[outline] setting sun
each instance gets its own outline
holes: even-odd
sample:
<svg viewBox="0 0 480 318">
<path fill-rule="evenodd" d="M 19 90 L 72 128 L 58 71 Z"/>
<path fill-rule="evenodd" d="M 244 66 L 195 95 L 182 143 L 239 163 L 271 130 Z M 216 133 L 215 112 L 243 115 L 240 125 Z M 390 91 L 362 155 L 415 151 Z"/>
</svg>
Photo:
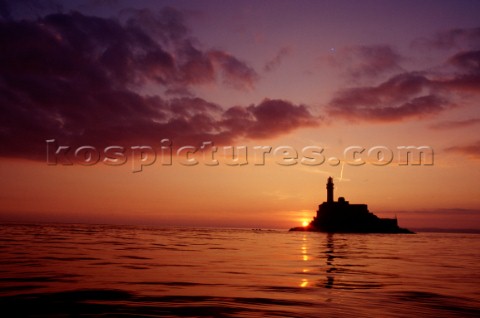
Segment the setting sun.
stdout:
<svg viewBox="0 0 480 318">
<path fill-rule="evenodd" d="M 304 227 L 308 225 L 310 223 L 306 220 L 305 219 L 302 223 L 302 227 L 303 225 Z"/>
</svg>

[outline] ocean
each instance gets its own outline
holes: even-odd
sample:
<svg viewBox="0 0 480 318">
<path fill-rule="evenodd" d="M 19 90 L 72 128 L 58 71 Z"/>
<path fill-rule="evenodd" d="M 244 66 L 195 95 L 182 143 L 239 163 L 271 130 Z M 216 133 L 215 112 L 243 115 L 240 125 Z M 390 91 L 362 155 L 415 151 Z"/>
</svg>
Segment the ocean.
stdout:
<svg viewBox="0 0 480 318">
<path fill-rule="evenodd" d="M 164 228 L 130 226 L 60 224 L 2 224 L 0 228 L 0 316 L 6 317 L 480 317 L 480 234 L 427 233 L 386 235 L 378 234 L 335 234 L 242 229 Z"/>
</svg>

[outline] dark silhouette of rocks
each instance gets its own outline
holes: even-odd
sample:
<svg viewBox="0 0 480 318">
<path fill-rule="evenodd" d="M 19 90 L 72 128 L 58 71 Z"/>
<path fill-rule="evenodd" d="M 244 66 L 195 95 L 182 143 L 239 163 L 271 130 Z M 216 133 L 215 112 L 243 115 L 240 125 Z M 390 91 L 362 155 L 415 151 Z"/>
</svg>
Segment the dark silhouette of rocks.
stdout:
<svg viewBox="0 0 480 318">
<path fill-rule="evenodd" d="M 390 219 L 388 218 L 380 218 L 369 211 L 367 204 L 351 204 L 342 197 L 339 197 L 338 201 L 334 201 L 334 186 L 332 177 L 329 177 L 327 183 L 327 201 L 322 203 L 319 207 L 316 216 L 307 226 L 290 228 L 290 231 L 313 231 L 333 233 L 410 233 L 414 233 L 408 229 L 400 228 L 398 225 L 397 218 Z"/>
</svg>

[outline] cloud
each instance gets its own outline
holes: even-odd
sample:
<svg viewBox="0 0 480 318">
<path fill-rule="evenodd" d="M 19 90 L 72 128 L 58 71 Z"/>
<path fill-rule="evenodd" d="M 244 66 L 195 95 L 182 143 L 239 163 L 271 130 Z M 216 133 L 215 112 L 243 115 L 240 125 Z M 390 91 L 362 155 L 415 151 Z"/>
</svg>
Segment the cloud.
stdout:
<svg viewBox="0 0 480 318">
<path fill-rule="evenodd" d="M 471 118 L 471 119 L 452 121 L 445 121 L 434 124 L 429 127 L 432 129 L 442 130 L 445 129 L 454 129 L 467 127 L 478 124 L 480 123 L 480 118 Z"/>
<path fill-rule="evenodd" d="M 422 229 L 452 229 L 473 231 L 478 233 L 480 226 L 480 210 L 476 209 L 466 209 L 453 207 L 451 208 L 442 208 L 431 210 L 401 211 L 398 211 L 386 213 L 378 213 L 386 217 L 392 217 L 393 215 L 397 215 L 400 223 L 410 229 L 418 229 L 419 231 Z"/>
<path fill-rule="evenodd" d="M 449 64 L 456 68 L 456 72 L 448 78 L 439 80 L 439 84 L 445 86 L 445 88 L 455 90 L 454 91 L 480 93 L 480 51 L 465 51 L 456 54 L 449 58 L 447 62 Z"/>
<path fill-rule="evenodd" d="M 455 48 L 459 49 L 467 47 L 470 47 L 470 49 L 476 49 L 480 48 L 480 27 L 475 28 L 458 28 L 446 30 L 439 32 L 432 36 L 427 38 L 421 38 L 415 39 L 412 43 L 411 47 L 422 48 L 447 49 Z"/>
<path fill-rule="evenodd" d="M 386 45 L 372 45 L 368 46 L 352 46 L 343 48 L 328 56 L 328 60 L 329 64 L 337 68 L 343 69 L 347 77 L 353 80 L 376 78 L 381 75 L 388 73 L 401 71 L 402 69 L 399 63 L 403 60 L 403 57 L 390 46 Z"/>
<path fill-rule="evenodd" d="M 327 106 L 327 113 L 332 116 L 336 117 L 340 117 L 351 120 L 376 121 L 383 121 L 387 122 L 394 121 L 399 121 L 414 118 L 420 118 L 432 115 L 454 106 L 449 100 L 436 93 L 432 86 L 432 82 L 422 74 L 410 73 L 404 73 L 391 78 L 377 86 L 352 88 L 339 91 Z"/>
<path fill-rule="evenodd" d="M 291 47 L 282 47 L 277 53 L 274 58 L 273 58 L 266 63 L 264 67 L 264 71 L 266 72 L 270 72 L 278 68 L 284 59 L 289 56 L 292 52 L 292 51 Z"/>
<path fill-rule="evenodd" d="M 471 92 L 478 93 L 480 90 L 480 27 L 476 28 L 462 29 L 452 29 L 440 32 L 429 38 L 418 39 L 414 41 L 414 46 L 426 47 L 430 48 L 439 49 L 455 50 L 456 51 L 446 62 L 443 66 L 446 70 L 446 74 L 441 78 L 437 79 L 439 86 L 443 85 L 445 89 L 451 89 L 457 92 Z M 454 71 L 449 70 L 453 67 Z"/>
<path fill-rule="evenodd" d="M 29 15 L 35 17 L 43 16 L 42 15 L 47 12 L 60 12 L 62 9 L 62 5 L 58 1 L 54 0 L 45 0 L 41 1 L 35 0 L 0 0 L 0 19 L 10 20 L 16 18 L 25 18 L 20 15 Z"/>
<path fill-rule="evenodd" d="M 198 144 L 204 141 L 213 141 L 217 144 L 229 144 L 238 139 L 274 138 L 300 128 L 316 126 L 320 123 L 320 119 L 312 115 L 305 106 L 281 100 L 265 100 L 259 104 L 246 107 L 236 106 L 225 110 L 220 106 L 198 98 L 187 97 L 164 100 L 159 97 L 145 97 L 126 91 L 93 93 L 85 99 L 78 95 L 78 101 L 70 100 L 61 106 L 57 106 L 51 109 L 48 104 L 38 103 L 25 104 L 17 108 L 8 107 L 6 103 L 1 103 L 0 110 L 7 116 L 0 119 L 1 127 L 0 133 L 2 145 L 0 155 L 7 157 L 23 157 L 39 160 L 45 160 L 45 139 L 55 139 L 61 144 L 76 147 L 83 145 L 92 145 L 100 148 L 111 145 L 120 145 L 126 147 L 137 145 L 156 145 L 164 138 L 169 138 L 174 142 L 174 146 L 189 144 Z"/>
<path fill-rule="evenodd" d="M 69 14 L 53 14 L 37 20 L 11 21 L 2 22 L 0 31 L 2 44 L 8 44 L 2 55 L 5 60 L 3 73 L 27 73 L 37 75 L 64 77 L 71 79 L 87 78 L 103 82 L 107 81 L 115 85 L 138 85 L 150 81 L 168 88 L 215 82 L 217 77 L 223 77 L 224 81 L 235 87 L 253 87 L 256 76 L 256 72 L 245 63 L 225 52 L 216 50 L 203 51 L 195 46 L 195 40 L 190 37 L 188 29 L 185 25 L 181 13 L 171 8 L 166 8 L 155 14 L 147 10 L 130 10 L 125 23 L 115 19 L 107 19 L 89 16 L 76 12 Z"/>
<path fill-rule="evenodd" d="M 76 12 L 65 14 L 53 14 L 34 20 L 0 21 L 0 110 L 0 141 L 2 145 L 0 156 L 17 157 L 45 160 L 45 139 L 57 139 L 59 143 L 75 146 L 89 144 L 94 146 L 156 144 L 163 138 L 169 138 L 176 142 L 196 143 L 211 140 L 221 144 L 241 138 L 270 138 L 300 128 L 318 124 L 319 119 L 311 114 L 307 107 L 282 100 L 265 100 L 259 104 L 246 107 L 236 106 L 229 109 L 194 96 L 190 88 L 205 83 L 216 83 L 219 78 L 227 85 L 243 90 L 253 88 L 257 76 L 256 71 L 235 56 L 221 50 L 202 50 L 191 37 L 180 13 L 168 7 L 156 14 L 145 10 L 128 12 L 123 20 L 87 16 Z M 145 94 L 145 84 L 152 84 L 159 91 L 158 95 Z"/>
<path fill-rule="evenodd" d="M 290 102 L 283 100 L 277 100 L 265 99 L 260 104 L 247 107 L 233 107 L 227 110 L 224 114 L 223 126 L 228 128 L 232 133 L 240 134 L 252 139 L 261 138 L 269 138 L 276 135 L 287 133 L 299 127 L 310 127 L 317 126 L 322 119 L 312 115 L 306 106 L 302 105 L 295 105 Z"/>
<path fill-rule="evenodd" d="M 220 51 L 212 51 L 208 53 L 213 62 L 220 66 L 223 75 L 223 79 L 224 83 L 238 89 L 253 89 L 254 83 L 258 76 L 255 71 L 244 63 L 233 56 L 227 53 Z"/>
<path fill-rule="evenodd" d="M 480 93 L 480 50 L 464 50 L 453 54 L 440 66 L 444 69 L 441 74 L 429 71 L 421 70 L 406 72 L 391 76 L 377 85 L 355 87 L 339 90 L 330 101 L 326 108 L 327 113 L 333 116 L 355 121 L 367 121 L 378 122 L 401 121 L 414 118 L 421 118 L 435 115 L 456 106 L 458 97 L 464 100 L 471 95 Z M 372 51 L 390 57 L 385 63 L 375 60 L 363 59 L 364 64 L 350 70 L 352 76 L 362 77 L 364 73 L 372 79 L 380 78 L 384 70 L 394 69 L 399 58 L 391 54 L 387 48 L 380 49 L 378 48 Z M 476 32 L 466 32 L 472 41 Z M 451 37 L 459 36 L 462 32 L 458 31 L 452 33 Z M 357 54 L 362 51 L 354 50 Z"/>
<path fill-rule="evenodd" d="M 463 154 L 476 159 L 480 159 L 480 140 L 470 144 L 450 147 L 444 150 L 454 152 L 458 153 Z"/>
</svg>

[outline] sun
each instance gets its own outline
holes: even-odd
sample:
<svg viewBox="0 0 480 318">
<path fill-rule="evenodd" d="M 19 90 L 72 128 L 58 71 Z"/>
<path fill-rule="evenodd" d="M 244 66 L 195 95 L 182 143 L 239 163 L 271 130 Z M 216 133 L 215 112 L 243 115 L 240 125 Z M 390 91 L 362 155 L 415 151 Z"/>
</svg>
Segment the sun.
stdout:
<svg viewBox="0 0 480 318">
<path fill-rule="evenodd" d="M 305 220 L 302 222 L 302 226 L 304 226 L 304 227 L 308 225 L 309 223 L 309 222 Z"/>
</svg>

